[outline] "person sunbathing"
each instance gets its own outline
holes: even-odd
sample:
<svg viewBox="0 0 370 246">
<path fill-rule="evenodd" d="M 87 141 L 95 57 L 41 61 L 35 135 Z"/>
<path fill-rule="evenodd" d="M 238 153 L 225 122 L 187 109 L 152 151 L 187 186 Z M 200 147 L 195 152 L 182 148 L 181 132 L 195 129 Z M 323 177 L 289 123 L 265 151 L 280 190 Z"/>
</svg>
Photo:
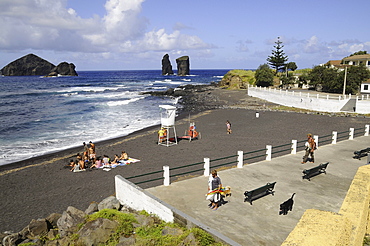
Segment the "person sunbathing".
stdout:
<svg viewBox="0 0 370 246">
<path fill-rule="evenodd" d="M 111 161 L 111 164 L 119 164 L 120 158 L 116 153 L 113 161 Z"/>
<path fill-rule="evenodd" d="M 128 154 L 124 151 L 122 151 L 122 153 L 120 157 L 120 160 L 125 161 L 127 161 L 129 159 Z"/>
<path fill-rule="evenodd" d="M 110 158 L 106 155 L 104 155 L 102 162 L 103 163 L 103 167 L 111 167 L 110 160 Z"/>
<path fill-rule="evenodd" d="M 101 157 L 98 157 L 95 162 L 90 168 L 101 168 L 103 166 L 102 161 L 100 158 Z"/>
</svg>

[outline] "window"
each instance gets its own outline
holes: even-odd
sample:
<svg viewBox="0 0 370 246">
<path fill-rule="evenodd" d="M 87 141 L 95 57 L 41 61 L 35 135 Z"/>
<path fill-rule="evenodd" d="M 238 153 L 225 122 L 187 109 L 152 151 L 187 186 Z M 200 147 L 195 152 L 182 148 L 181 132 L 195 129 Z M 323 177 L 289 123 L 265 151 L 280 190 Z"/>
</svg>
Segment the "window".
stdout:
<svg viewBox="0 0 370 246">
<path fill-rule="evenodd" d="M 367 65 L 370 66 L 370 59 L 368 62 L 367 60 Z"/>
<path fill-rule="evenodd" d="M 356 65 L 356 62 L 354 61 L 352 61 L 352 65 Z"/>
<path fill-rule="evenodd" d="M 364 85 L 364 91 L 370 90 L 369 89 L 369 85 Z"/>
</svg>

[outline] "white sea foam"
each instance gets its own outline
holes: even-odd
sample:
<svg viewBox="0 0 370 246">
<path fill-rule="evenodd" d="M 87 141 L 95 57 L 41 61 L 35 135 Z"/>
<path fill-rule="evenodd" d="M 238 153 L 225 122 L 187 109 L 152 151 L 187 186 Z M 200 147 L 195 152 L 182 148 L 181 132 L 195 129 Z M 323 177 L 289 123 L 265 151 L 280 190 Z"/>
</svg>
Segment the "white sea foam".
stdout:
<svg viewBox="0 0 370 246">
<path fill-rule="evenodd" d="M 139 98 L 134 98 L 126 100 L 114 101 L 107 102 L 107 105 L 110 106 L 115 106 L 126 105 L 133 102 L 146 98 L 144 97 L 137 97 Z"/>
</svg>

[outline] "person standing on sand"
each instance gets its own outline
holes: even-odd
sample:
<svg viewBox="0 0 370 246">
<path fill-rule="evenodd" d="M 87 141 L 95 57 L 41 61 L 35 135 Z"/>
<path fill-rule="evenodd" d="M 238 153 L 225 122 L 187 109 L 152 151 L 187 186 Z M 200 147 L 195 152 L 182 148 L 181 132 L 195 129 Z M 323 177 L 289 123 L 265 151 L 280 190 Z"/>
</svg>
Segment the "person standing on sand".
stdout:
<svg viewBox="0 0 370 246">
<path fill-rule="evenodd" d="M 231 134 L 232 132 L 231 128 L 231 124 L 228 119 L 226 122 L 227 132 L 227 134 Z"/>
<path fill-rule="evenodd" d="M 86 155 L 87 157 L 88 153 L 88 146 L 84 141 L 83 144 L 83 149 L 84 147 L 83 155 Z"/>
<path fill-rule="evenodd" d="M 89 160 L 93 163 L 95 163 L 96 159 L 96 154 L 92 145 L 91 144 L 88 150 L 89 152 Z"/>
</svg>

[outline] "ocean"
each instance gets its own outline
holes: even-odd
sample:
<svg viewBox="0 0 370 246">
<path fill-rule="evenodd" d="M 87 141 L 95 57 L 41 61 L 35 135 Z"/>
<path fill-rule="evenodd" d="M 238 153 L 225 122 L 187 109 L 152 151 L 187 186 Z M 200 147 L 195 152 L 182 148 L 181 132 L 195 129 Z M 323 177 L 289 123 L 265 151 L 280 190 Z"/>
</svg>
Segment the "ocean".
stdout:
<svg viewBox="0 0 370 246">
<path fill-rule="evenodd" d="M 191 75 L 182 77 L 174 75 L 162 76 L 160 70 L 110 71 L 78 71 L 79 76 L 40 77 L 36 76 L 0 76 L 0 165 L 4 165 L 34 157 L 82 145 L 83 142 L 106 140 L 127 135 L 138 130 L 161 123 L 159 105 L 165 104 L 180 107 L 175 98 L 165 98 L 148 95 L 142 95 L 141 92 L 152 91 L 162 91 L 182 85 L 190 84 L 197 85 L 220 81 L 229 70 L 214 70 L 191 70 Z"/>
</svg>

